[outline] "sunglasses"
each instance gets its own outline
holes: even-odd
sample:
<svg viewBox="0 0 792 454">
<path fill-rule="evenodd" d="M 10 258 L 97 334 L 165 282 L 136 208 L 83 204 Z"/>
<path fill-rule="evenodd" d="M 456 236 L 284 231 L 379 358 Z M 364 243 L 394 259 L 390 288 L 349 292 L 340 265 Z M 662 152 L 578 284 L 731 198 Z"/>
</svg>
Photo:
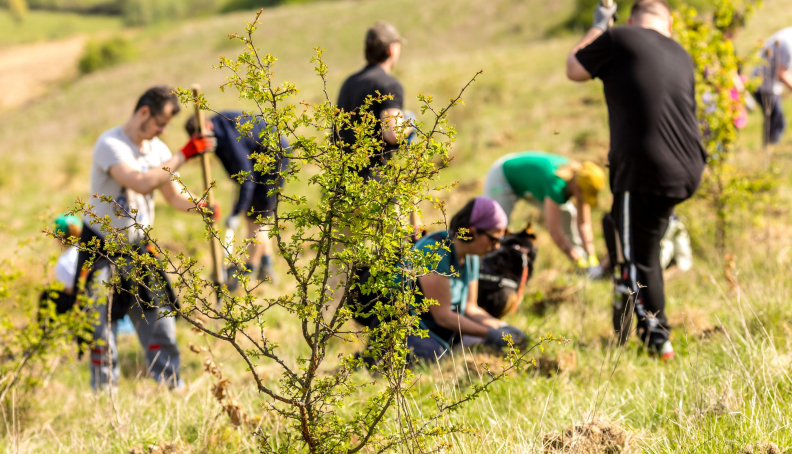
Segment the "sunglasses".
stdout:
<svg viewBox="0 0 792 454">
<path fill-rule="evenodd" d="M 490 239 L 494 246 L 495 245 L 499 244 L 503 241 L 503 236 L 498 237 L 494 236 L 489 233 L 485 231 L 478 232 Z"/>
</svg>

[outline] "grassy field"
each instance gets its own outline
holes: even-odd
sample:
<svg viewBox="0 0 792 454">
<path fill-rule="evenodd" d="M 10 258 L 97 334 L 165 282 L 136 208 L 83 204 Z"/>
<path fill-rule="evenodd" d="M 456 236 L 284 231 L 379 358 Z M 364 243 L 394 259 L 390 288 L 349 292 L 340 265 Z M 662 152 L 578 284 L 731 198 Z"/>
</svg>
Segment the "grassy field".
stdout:
<svg viewBox="0 0 792 454">
<path fill-rule="evenodd" d="M 689 201 L 678 211 L 694 236 L 696 263 L 691 272 L 669 276 L 666 287 L 677 360 L 661 365 L 644 356 L 633 342 L 622 350 L 612 346 L 610 318 L 611 288 L 606 282 L 589 282 L 572 274 L 570 266 L 540 228 L 540 257 L 523 306 L 511 322 L 536 338 L 550 331 L 572 342 L 547 349 L 543 361 L 560 360 L 561 370 L 549 377 L 541 370 L 513 377 L 453 417 L 480 430 L 480 436 L 449 439 L 459 453 L 541 453 L 544 434 L 596 419 L 617 423 L 631 438 L 631 451 L 658 453 L 740 453 L 747 444 L 770 440 L 786 452 L 792 451 L 792 275 L 791 180 L 792 135 L 788 134 L 770 157 L 781 183 L 772 208 L 758 213 L 750 206 L 736 220 L 727 250 L 736 258 L 728 261 L 713 248 L 712 211 L 700 200 Z M 409 41 L 396 72 L 408 95 L 407 108 L 417 109 L 416 95 L 421 92 L 442 100 L 455 94 L 479 69 L 484 71 L 451 118 L 459 132 L 452 165 L 441 177 L 444 182 L 460 181 L 460 186 L 447 196 L 451 213 L 480 191 L 487 166 L 506 152 L 535 149 L 604 162 L 607 151 L 607 116 L 599 82 L 575 86 L 562 73 L 566 53 L 578 37 L 545 38 L 546 31 L 566 18 L 574 1 L 543 2 L 458 0 L 348 1 L 279 7 L 265 12 L 257 38 L 260 48 L 278 57 L 277 79 L 297 82 L 306 101 L 321 100 L 321 86 L 309 61 L 313 46 L 323 46 L 330 70 L 329 92 L 334 99 L 344 78 L 362 65 L 362 36 L 369 23 L 388 17 Z M 0 257 L 25 274 L 13 291 L 22 298 L 44 281 L 43 263 L 58 250 L 38 233 L 54 214 L 89 196 L 90 152 L 97 135 L 127 119 L 139 94 L 151 84 L 202 85 L 210 102 L 219 109 L 247 107 L 217 88 L 226 74 L 212 69 L 219 54 L 233 55 L 241 50 L 224 36 L 241 30 L 253 14 L 244 12 L 141 30 L 133 39 L 141 54 L 132 62 L 76 79 L 23 107 L 0 114 L 1 138 L 0 209 L 3 213 Z M 186 389 L 172 393 L 145 379 L 145 365 L 135 338 L 121 338 L 122 379 L 113 405 L 108 395 L 91 393 L 86 362 L 54 362 L 44 386 L 30 398 L 5 408 L 0 429 L 3 452 L 79 452 L 118 453 L 149 444 L 175 443 L 195 453 L 258 452 L 244 431 L 233 429 L 210 394 L 212 380 L 202 371 L 203 358 L 188 351 L 185 345 L 204 341 L 180 324 Z M 159 202 L 155 232 L 171 249 L 187 252 L 209 263 L 199 223 L 192 215 L 176 213 Z M 439 388 L 460 390 L 476 380 L 477 371 L 469 355 L 459 351 L 452 360 L 422 369 L 415 405 L 429 405 L 428 393 Z M 232 391 L 249 414 L 258 415 L 264 432 L 276 434 L 284 421 L 261 411 L 262 401 L 233 351 L 218 344 L 216 352 L 232 382 Z M 792 13 L 785 0 L 768 0 L 739 39 L 739 49 L 747 52 L 758 40 L 790 22 Z M 746 170 L 763 169 L 766 154 L 760 148 L 761 119 L 755 112 L 742 136 L 734 164 Z M 272 338 L 289 339 L 297 335 L 298 326 L 284 317 L 272 321 Z M 185 140 L 183 113 L 163 138 L 174 150 Z M 230 203 L 233 184 L 221 178 L 222 168 L 216 163 L 213 174 L 220 178 L 219 201 Z M 199 187 L 199 166 L 190 164 L 181 172 L 189 187 Z M 288 358 L 298 355 L 299 345 L 283 345 Z M 350 353 L 360 346 L 338 344 L 333 351 Z M 261 370 L 273 380 L 275 368 L 264 365 Z M 0 310 L 15 311 L 9 298 Z M 737 280 L 731 283 L 723 276 L 725 268 Z M 521 206 L 517 214 L 530 215 L 528 206 Z"/>
<path fill-rule="evenodd" d="M 83 15 L 75 13 L 65 12 L 40 11 L 36 10 L 28 12 L 23 22 L 16 21 L 6 9 L 0 9 L 0 47 L 25 43 L 61 39 L 77 35 L 87 35 L 99 32 L 103 33 L 121 31 L 123 24 L 121 18 L 117 17 L 94 15 Z"/>
</svg>

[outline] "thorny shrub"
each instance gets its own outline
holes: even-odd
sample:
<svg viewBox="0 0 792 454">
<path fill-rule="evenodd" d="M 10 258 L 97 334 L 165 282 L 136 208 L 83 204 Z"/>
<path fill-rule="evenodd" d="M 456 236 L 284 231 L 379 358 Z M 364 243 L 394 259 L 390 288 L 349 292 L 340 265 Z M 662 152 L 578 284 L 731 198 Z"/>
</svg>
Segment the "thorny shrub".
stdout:
<svg viewBox="0 0 792 454">
<path fill-rule="evenodd" d="M 430 96 L 419 95 L 422 114 L 431 118 L 427 126 L 416 124 L 418 139 L 409 143 L 404 136 L 407 123 L 396 127 L 402 138 L 391 159 L 377 170 L 376 178 L 364 181 L 357 173 L 382 151 L 377 120 L 369 109 L 378 98 L 370 99 L 353 123 L 351 113 L 339 110 L 329 99 L 326 88 L 328 69 L 318 48 L 312 60 L 326 97 L 322 103 L 292 102 L 299 92 L 293 83 L 275 83 L 275 57 L 254 47 L 253 37 L 261 11 L 242 36 L 229 34 L 246 48 L 236 59 L 222 57 L 217 68 L 231 72 L 222 88 L 236 91 L 240 100 L 255 103 L 256 108 L 235 119 L 239 134 L 257 141 L 269 152 L 254 154 L 256 172 L 277 172 L 286 182 L 285 188 L 271 190 L 278 200 L 273 217 L 257 219 L 276 241 L 278 252 L 286 264 L 294 288 L 279 296 L 260 296 L 254 283 L 243 272 L 246 245 L 225 249 L 243 290 L 237 294 L 201 276 L 202 269 L 194 258 L 164 250 L 148 228 L 137 223 L 125 229 L 112 228 L 109 218 L 97 218 L 83 201 L 75 208 L 106 234 L 104 244 L 84 245 L 96 255 L 117 263 L 118 273 L 142 286 L 158 275 L 152 271 L 159 267 L 174 278 L 182 305 L 170 315 L 179 315 L 204 334 L 228 343 L 239 354 L 264 401 L 262 408 L 289 422 L 274 438 L 259 430 L 260 450 L 267 453 L 339 453 L 404 451 L 413 452 L 436 452 L 449 446 L 446 434 L 474 432 L 453 418 L 453 412 L 482 394 L 509 371 L 534 363 L 529 352 L 544 343 L 564 340 L 548 334 L 526 353 L 510 347 L 502 370 L 492 371 L 466 393 L 447 395 L 440 390 L 429 395 L 433 410 L 416 409 L 417 378 L 408 366 L 407 336 L 427 334 L 418 328 L 418 317 L 433 301 L 416 302 L 416 277 L 427 274 L 440 259 L 436 251 L 426 254 L 412 249 L 410 239 L 415 232 L 407 217 L 422 202 L 432 203 L 445 217 L 443 203 L 432 194 L 443 188 L 435 182 L 440 171 L 449 164 L 449 150 L 456 132 L 446 119 L 450 109 L 462 103 L 461 94 L 439 109 Z M 271 337 L 267 317 L 290 318 L 299 326 L 300 338 L 287 340 L 300 351 L 295 358 L 284 356 L 278 339 Z M 364 346 L 375 363 L 369 369 L 377 379 L 355 372 L 364 366 L 362 357 L 350 354 L 331 355 L 329 351 L 334 341 Z M 209 193 L 191 197 L 204 218 L 207 239 L 218 241 L 221 236 L 210 220 L 211 211 L 201 206 Z M 140 254 L 126 238 L 131 229 L 160 255 Z M 381 296 L 372 308 L 343 303 L 351 297 L 372 292 Z M 360 328 L 349 320 L 355 315 L 374 314 L 381 321 L 376 329 Z M 354 127 L 357 141 L 347 152 L 335 132 L 345 126 Z M 181 100 L 212 112 L 205 98 L 179 88 Z M 275 366 L 280 372 L 280 380 L 267 380 L 258 373 L 260 366 Z M 301 179 L 318 197 L 288 191 Z M 364 282 L 349 278 L 367 267 L 372 277 Z M 268 125 L 257 138 L 251 135 L 252 127 L 261 120 Z M 362 388 L 370 388 L 366 402 L 356 402 Z M 280 138 L 284 134 L 291 142 L 289 149 L 282 148 Z M 136 220 L 135 210 L 118 213 Z M 241 181 L 251 176 L 243 172 L 235 176 Z"/>
</svg>

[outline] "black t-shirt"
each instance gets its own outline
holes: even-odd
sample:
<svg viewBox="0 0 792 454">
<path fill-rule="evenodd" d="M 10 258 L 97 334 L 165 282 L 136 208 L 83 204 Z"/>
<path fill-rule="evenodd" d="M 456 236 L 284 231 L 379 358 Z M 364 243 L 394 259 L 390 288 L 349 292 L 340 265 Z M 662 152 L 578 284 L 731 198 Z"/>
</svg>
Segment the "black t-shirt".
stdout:
<svg viewBox="0 0 792 454">
<path fill-rule="evenodd" d="M 577 59 L 592 76 L 602 80 L 609 113 L 611 148 L 609 156 L 611 188 L 614 193 L 627 191 L 642 192 L 673 198 L 689 198 L 699 185 L 707 155 L 702 145 L 696 111 L 694 66 L 690 55 L 675 41 L 653 30 L 632 26 L 623 26 L 610 29 L 576 54 Z"/>
<path fill-rule="evenodd" d="M 381 96 L 390 95 L 394 98 L 373 103 L 370 108 L 370 112 L 379 120 L 383 111 L 394 108 L 403 110 L 404 91 L 400 82 L 385 72 L 380 65 L 368 65 L 358 72 L 350 76 L 341 87 L 338 103 L 338 107 L 347 112 L 353 112 L 352 121 L 357 124 L 359 108 L 363 105 L 368 96 L 378 97 L 377 91 Z M 345 128 L 340 131 L 340 138 L 347 144 L 351 145 L 355 143 L 355 135 L 353 130 Z M 377 161 L 381 163 L 388 159 L 390 153 L 386 153 L 396 147 L 390 146 L 383 141 L 383 148 L 386 152 Z"/>
</svg>

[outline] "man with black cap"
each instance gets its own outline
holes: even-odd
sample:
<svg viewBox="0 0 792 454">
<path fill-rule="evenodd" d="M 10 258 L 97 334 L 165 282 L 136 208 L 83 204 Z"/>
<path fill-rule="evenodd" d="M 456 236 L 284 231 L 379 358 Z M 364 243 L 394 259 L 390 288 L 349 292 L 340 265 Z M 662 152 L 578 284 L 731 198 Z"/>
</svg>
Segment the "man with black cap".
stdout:
<svg viewBox="0 0 792 454">
<path fill-rule="evenodd" d="M 638 331 L 650 354 L 666 360 L 674 356 L 666 321 L 663 271 L 660 262 L 661 242 L 675 206 L 692 195 L 699 185 L 706 157 L 701 141 L 696 110 L 694 65 L 690 56 L 671 36 L 672 14 L 666 0 L 635 0 L 627 26 L 608 28 L 617 8 L 600 4 L 595 13 L 594 25 L 579 44 L 574 47 L 567 58 L 566 71 L 571 80 L 581 82 L 597 77 L 603 81 L 609 117 L 611 148 L 609 155 L 611 188 L 614 196 L 611 212 L 616 229 L 615 251 L 609 251 L 620 268 L 616 282 L 613 321 L 621 341 L 626 341 L 634 309 L 638 319 Z"/>
<path fill-rule="evenodd" d="M 392 98 L 373 103 L 369 111 L 378 119 L 382 121 L 380 128 L 382 135 L 383 146 L 380 154 L 372 158 L 370 165 L 358 172 L 363 178 L 370 179 L 376 166 L 384 164 L 398 144 L 397 127 L 406 119 L 403 109 L 404 91 L 400 82 L 390 74 L 399 60 L 401 45 L 404 41 L 394 26 L 388 22 L 380 21 L 367 30 L 365 42 L 365 56 L 367 63 L 363 69 L 349 77 L 342 86 L 337 106 L 352 115 L 352 123 L 356 124 L 360 121 L 359 110 L 369 96 L 376 98 L 382 96 L 390 95 Z M 356 141 L 354 129 L 342 128 L 337 136 L 346 144 L 345 148 L 349 151 Z M 406 137 L 411 133 L 411 127 L 402 132 Z"/>
</svg>

